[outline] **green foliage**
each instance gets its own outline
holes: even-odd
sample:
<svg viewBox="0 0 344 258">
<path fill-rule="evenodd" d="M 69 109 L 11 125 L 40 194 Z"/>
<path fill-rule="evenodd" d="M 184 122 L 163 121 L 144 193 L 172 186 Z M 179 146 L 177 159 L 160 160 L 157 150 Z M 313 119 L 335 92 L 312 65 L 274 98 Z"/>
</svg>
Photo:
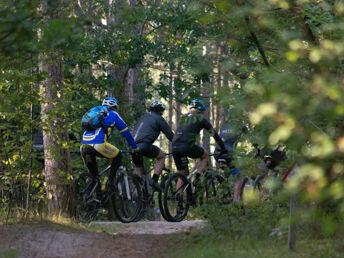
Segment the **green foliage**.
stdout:
<svg viewBox="0 0 344 258">
<path fill-rule="evenodd" d="M 244 210 L 239 207 L 232 204 L 219 206 L 217 205 L 205 206 L 200 209 L 199 214 L 207 218 L 208 224 L 202 231 L 192 232 L 187 235 L 176 236 L 179 240 L 179 244 L 169 251 L 168 257 L 180 256 L 181 257 L 296 257 L 308 257 L 312 256 L 317 257 L 340 257 L 343 247 L 340 239 L 336 238 L 334 234 L 326 235 L 333 228 L 333 219 L 329 218 L 323 214 L 319 214 L 312 219 L 303 217 L 297 221 L 296 248 L 293 252 L 290 252 L 287 247 L 288 227 L 289 221 L 285 219 L 288 214 L 288 199 L 281 197 L 270 199 L 266 201 L 259 201 L 248 206 L 246 206 Z M 312 214 L 304 210 L 310 210 L 310 206 L 301 206 L 299 215 Z M 328 225 L 323 234 L 314 227 L 319 226 Z M 315 222 L 319 220 L 323 220 L 327 223 Z M 314 221 L 315 225 L 309 222 Z"/>
<path fill-rule="evenodd" d="M 296 160 L 304 165 L 298 182 L 294 182 L 308 194 L 307 201 L 328 202 L 335 200 L 337 211 L 343 206 L 343 161 L 344 146 L 343 123 L 344 108 L 343 104 L 344 8 L 342 1 L 308 1 L 260 0 L 255 1 L 217 0 L 193 1 L 138 1 L 135 6 L 125 1 L 87 1 L 23 1 L 7 0 L 0 2 L 0 94 L 1 172 L 10 173 L 10 177 L 21 182 L 28 173 L 31 159 L 36 160 L 37 156 L 33 151 L 32 136 L 44 122 L 49 123 L 55 118 L 60 119 L 80 137 L 82 133 L 79 121 L 81 116 L 90 108 L 97 105 L 105 95 L 114 93 L 121 103 L 120 112 L 131 126 L 142 111 L 136 104 L 132 107 L 127 106 L 124 88 L 130 69 L 137 68 L 142 71 L 141 77 L 144 81 L 134 94 L 145 97 L 144 101 L 154 97 L 185 104 L 195 97 L 207 96 L 225 120 L 233 124 L 234 130 L 238 131 L 246 125 L 250 132 L 241 136 L 241 142 L 234 156 L 235 164 L 248 174 L 256 174 L 256 161 L 253 157 L 252 144 L 269 147 L 284 146 L 288 154 L 287 167 Z M 50 50 L 63 59 L 63 77 L 64 91 L 58 93 L 58 104 L 48 117 L 41 118 L 39 105 L 46 101 L 40 98 L 38 86 L 48 75 L 39 71 L 40 61 Z M 121 137 L 115 134 L 111 141 L 121 148 L 126 146 Z M 78 157 L 73 157 L 73 168 L 80 171 L 82 164 Z M 40 174 L 39 162 L 33 161 L 34 177 Z M 58 19 L 49 19 L 48 12 L 61 13 Z M 68 128 L 56 128 L 56 141 L 60 142 L 58 133 Z M 77 151 L 78 145 L 68 146 Z"/>
</svg>

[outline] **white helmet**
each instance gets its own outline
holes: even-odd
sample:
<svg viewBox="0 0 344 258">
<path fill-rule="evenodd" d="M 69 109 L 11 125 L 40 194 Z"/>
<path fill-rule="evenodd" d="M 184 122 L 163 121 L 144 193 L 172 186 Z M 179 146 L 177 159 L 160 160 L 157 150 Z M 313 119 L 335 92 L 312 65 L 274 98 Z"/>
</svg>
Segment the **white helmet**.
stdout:
<svg viewBox="0 0 344 258">
<path fill-rule="evenodd" d="M 102 105 L 105 106 L 109 106 L 111 108 L 116 109 L 118 107 L 118 103 L 117 99 L 116 99 L 112 97 L 107 97 L 103 100 Z"/>
</svg>

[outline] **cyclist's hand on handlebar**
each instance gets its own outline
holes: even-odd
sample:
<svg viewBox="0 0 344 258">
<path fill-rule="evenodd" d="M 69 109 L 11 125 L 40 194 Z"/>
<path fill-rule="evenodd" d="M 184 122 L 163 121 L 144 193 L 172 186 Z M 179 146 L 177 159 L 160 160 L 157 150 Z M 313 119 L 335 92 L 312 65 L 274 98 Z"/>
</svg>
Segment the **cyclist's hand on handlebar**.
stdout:
<svg viewBox="0 0 344 258">
<path fill-rule="evenodd" d="M 140 150 L 138 146 L 137 148 L 133 149 L 132 148 L 132 153 L 138 153 Z"/>
</svg>

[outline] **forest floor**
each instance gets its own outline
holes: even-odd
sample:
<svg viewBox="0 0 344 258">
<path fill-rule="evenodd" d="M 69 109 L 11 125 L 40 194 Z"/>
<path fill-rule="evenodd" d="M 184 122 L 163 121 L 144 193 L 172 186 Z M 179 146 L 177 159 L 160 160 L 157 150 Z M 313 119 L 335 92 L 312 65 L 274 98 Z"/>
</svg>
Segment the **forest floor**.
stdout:
<svg viewBox="0 0 344 258">
<path fill-rule="evenodd" d="M 206 223 L 203 221 L 186 221 L 178 223 L 171 223 L 163 221 L 157 221 L 155 222 L 147 221 L 142 222 L 127 224 L 112 222 L 96 222 L 84 227 L 69 226 L 53 223 L 31 223 L 0 226 L 0 257 L 88 257 L 159 257 L 164 256 L 165 252 L 176 243 L 175 233 L 184 232 L 183 234 L 188 233 L 192 230 L 202 227 Z"/>
</svg>

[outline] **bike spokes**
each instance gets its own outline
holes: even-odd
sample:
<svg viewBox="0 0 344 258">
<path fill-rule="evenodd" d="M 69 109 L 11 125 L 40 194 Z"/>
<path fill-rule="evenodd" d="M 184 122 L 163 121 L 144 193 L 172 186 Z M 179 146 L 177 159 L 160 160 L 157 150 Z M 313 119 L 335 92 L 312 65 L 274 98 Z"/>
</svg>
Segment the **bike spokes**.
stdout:
<svg viewBox="0 0 344 258">
<path fill-rule="evenodd" d="M 184 219 L 188 211 L 189 207 L 189 203 L 191 196 L 190 184 L 189 184 L 184 176 L 180 174 L 174 174 L 167 182 L 164 191 L 164 208 L 165 214 L 169 221 L 173 221 L 176 222 L 180 221 Z"/>
<path fill-rule="evenodd" d="M 121 174 L 117 179 L 114 185 L 114 192 L 112 195 L 111 199 L 116 217 L 121 221 L 126 223 L 131 222 L 135 220 L 141 208 L 142 197 L 141 194 L 140 186 L 138 182 L 134 176 L 130 174 Z"/>
</svg>

